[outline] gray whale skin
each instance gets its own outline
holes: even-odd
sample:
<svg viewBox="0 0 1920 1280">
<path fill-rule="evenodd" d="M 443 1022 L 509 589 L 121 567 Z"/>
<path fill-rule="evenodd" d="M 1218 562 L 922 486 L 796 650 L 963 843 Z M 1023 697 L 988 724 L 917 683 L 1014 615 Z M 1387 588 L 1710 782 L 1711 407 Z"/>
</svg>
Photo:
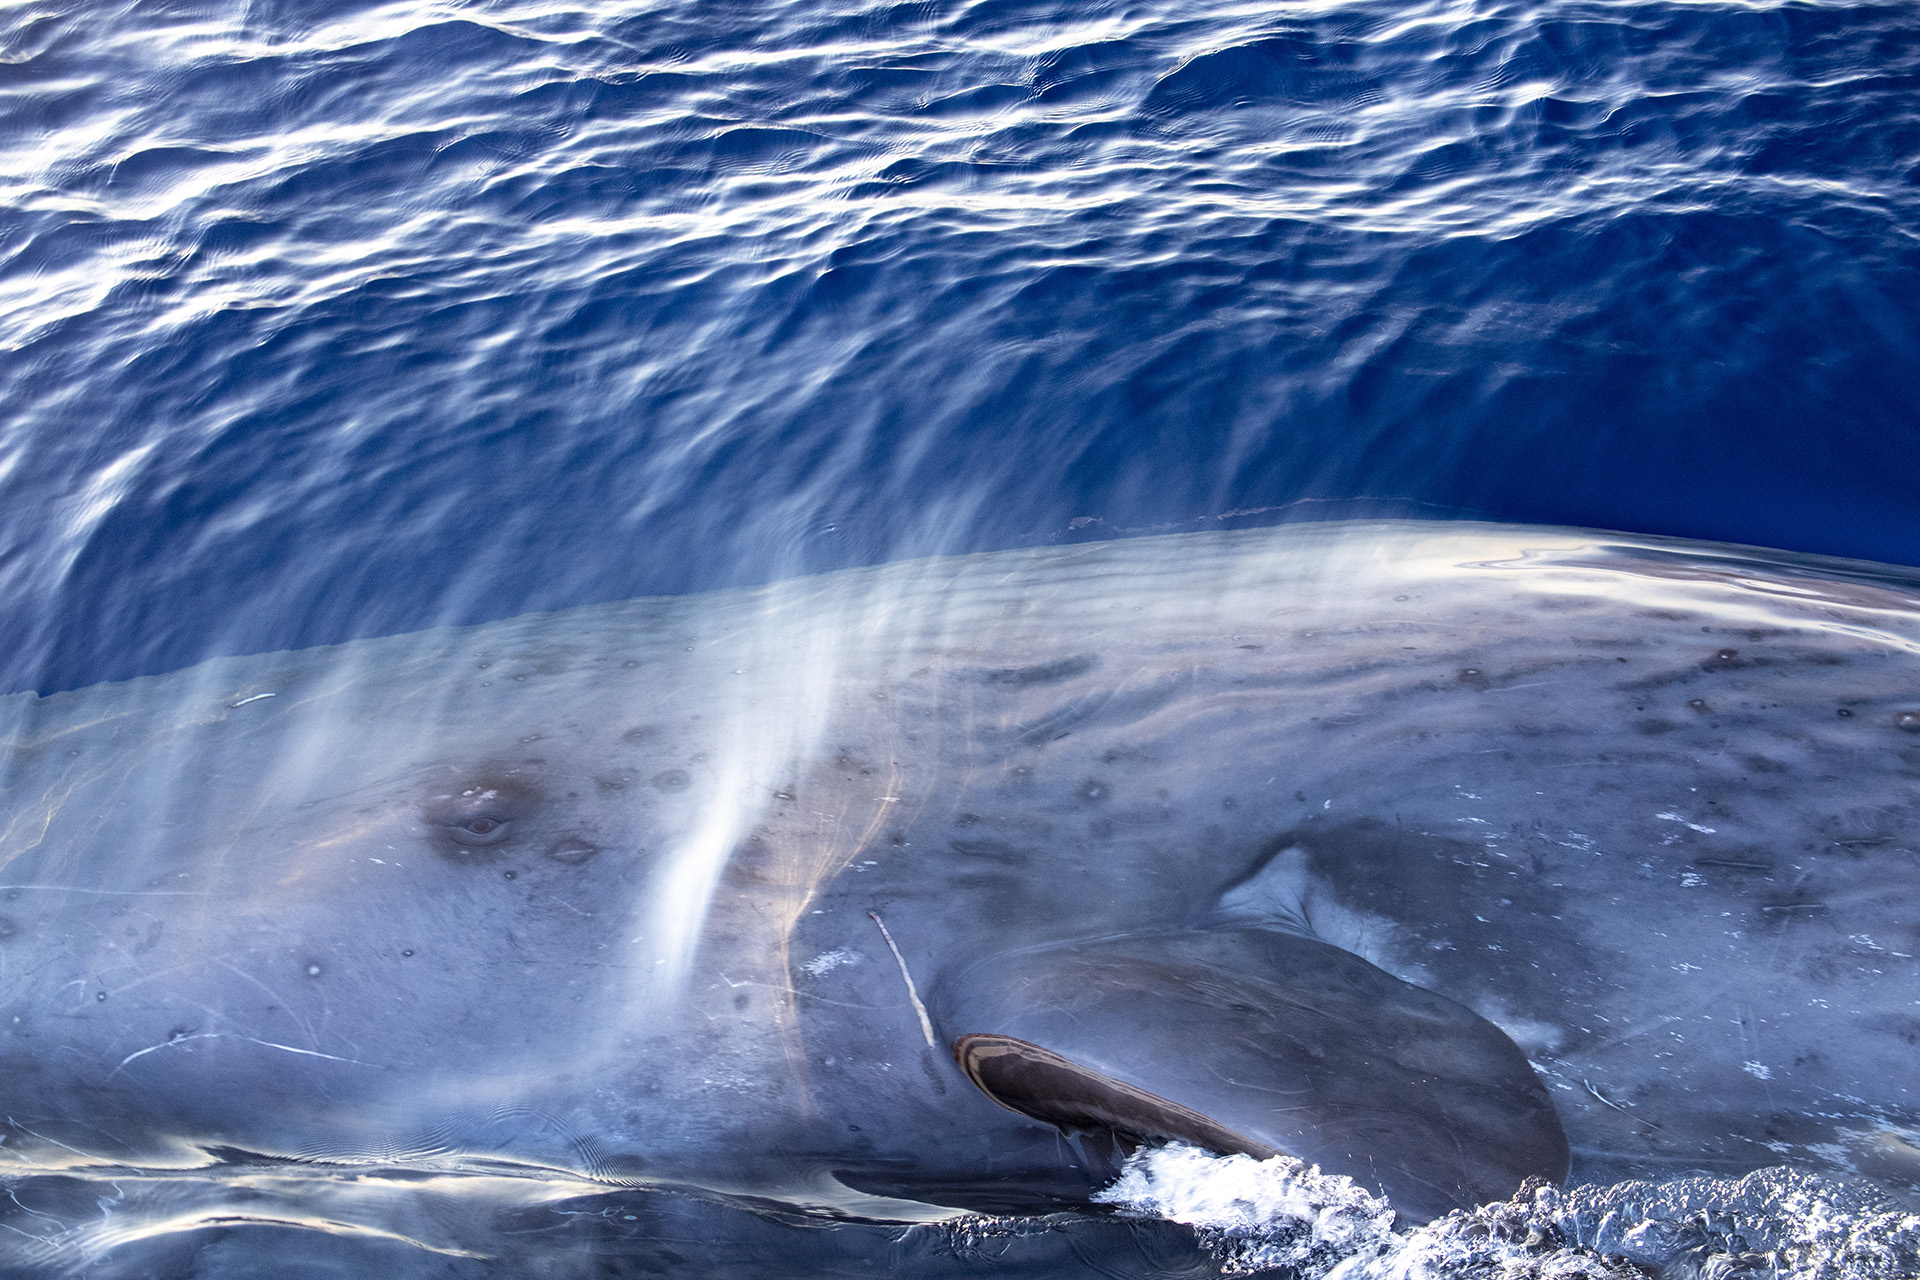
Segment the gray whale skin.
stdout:
<svg viewBox="0 0 1920 1280">
<path fill-rule="evenodd" d="M 1722 546 L 1529 527 L 1367 523 L 1186 535 L 889 565 L 696 598 L 643 600 L 296 652 L 218 659 L 176 674 L 0 703 L 0 1073 L 13 1185 L 113 1188 L 129 1209 L 38 1231 L 46 1256 L 221 1222 L 365 1232 L 460 1255 L 447 1220 L 401 1202 L 537 1206 L 632 1186 L 816 1219 L 908 1222 L 1084 1203 L 1135 1145 L 1177 1138 L 1223 1152 L 1288 1153 L 1386 1194 L 1407 1221 L 1510 1195 L 1528 1178 L 1602 1180 L 1792 1164 L 1863 1178 L 1908 1197 L 1920 1180 L 1920 855 L 1920 591 L 1903 570 Z"/>
</svg>

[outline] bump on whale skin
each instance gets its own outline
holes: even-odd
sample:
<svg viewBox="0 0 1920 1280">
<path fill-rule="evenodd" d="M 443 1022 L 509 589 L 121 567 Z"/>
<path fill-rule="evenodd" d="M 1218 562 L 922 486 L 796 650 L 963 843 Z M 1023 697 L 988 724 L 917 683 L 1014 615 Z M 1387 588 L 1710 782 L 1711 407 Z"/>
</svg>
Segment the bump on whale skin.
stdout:
<svg viewBox="0 0 1920 1280">
<path fill-rule="evenodd" d="M 1211 970 L 1277 1008 L 1309 959 L 1352 957 L 1400 1019 L 1428 994 L 1496 1061 L 1510 1117 L 1542 1114 L 1514 1064 L 1523 1053 L 1566 1133 L 1574 1180 L 1742 1171 L 1782 1163 L 1920 1189 L 1913 1054 L 1920 861 L 1920 598 L 1903 570 L 1580 530 L 1369 523 L 1191 535 L 889 565 L 704 597 L 637 601 L 305 651 L 219 659 L 170 675 L 0 703 L 0 1040 L 10 1174 L 130 1187 L 115 1224 L 273 1221 L 399 1232 L 423 1248 L 488 1252 L 490 1213 L 405 1216 L 393 1180 L 433 1176 L 438 1195 L 538 1205 L 615 1186 L 826 1219 L 908 1223 L 963 1207 L 1022 1212 L 1080 1203 L 1111 1174 L 1119 1148 L 997 1104 L 954 1061 L 951 1040 L 972 1033 L 1012 1036 L 1241 1132 L 1265 1078 L 1204 1098 L 1164 1071 L 1206 1055 L 1121 1024 L 1120 975 L 1202 962 L 1126 950 L 1189 938 Z M 1093 966 L 1060 990 L 1099 1016 L 1077 1041 L 1016 998 L 1033 956 Z M 1190 1007 L 1224 1046 L 1243 1015 L 1204 999 Z M 75 1217 L 57 1257 L 113 1246 Z M 1141 996 L 1173 1025 L 1186 1007 L 1166 989 Z M 1279 1076 L 1302 1045 L 1246 1055 Z M 319 1186 L 344 1163 L 369 1176 Z"/>
</svg>

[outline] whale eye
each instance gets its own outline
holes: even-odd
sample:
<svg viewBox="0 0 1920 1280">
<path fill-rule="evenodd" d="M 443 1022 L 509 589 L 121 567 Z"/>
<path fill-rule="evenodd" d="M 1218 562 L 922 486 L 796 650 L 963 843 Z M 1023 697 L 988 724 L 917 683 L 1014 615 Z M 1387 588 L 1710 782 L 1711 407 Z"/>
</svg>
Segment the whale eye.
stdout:
<svg viewBox="0 0 1920 1280">
<path fill-rule="evenodd" d="M 539 794 L 521 780 L 489 778 L 430 797 L 422 815 L 442 854 L 460 861 L 471 860 L 477 852 L 499 846 L 521 834 L 528 820 L 538 815 Z"/>
<path fill-rule="evenodd" d="M 488 814 L 479 814 L 448 825 L 448 833 L 455 842 L 470 847 L 483 847 L 497 844 L 505 840 L 511 831 L 512 823 L 504 818 Z"/>
</svg>

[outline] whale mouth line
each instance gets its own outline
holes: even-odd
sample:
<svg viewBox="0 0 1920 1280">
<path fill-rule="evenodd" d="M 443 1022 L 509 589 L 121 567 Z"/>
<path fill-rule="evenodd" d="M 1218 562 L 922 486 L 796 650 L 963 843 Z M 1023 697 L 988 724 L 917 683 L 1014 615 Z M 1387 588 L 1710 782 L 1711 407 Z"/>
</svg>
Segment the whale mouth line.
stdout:
<svg viewBox="0 0 1920 1280">
<path fill-rule="evenodd" d="M 960 1036 L 951 1044 L 955 1060 L 971 1081 L 1001 1107 L 1065 1130 L 1107 1130 L 1138 1144 L 1157 1140 L 1182 1142 L 1223 1155 L 1244 1154 L 1261 1160 L 1282 1154 L 1278 1149 L 1236 1132 L 1200 1112 L 1090 1068 L 1028 1041 L 1002 1034 L 974 1033 Z"/>
</svg>

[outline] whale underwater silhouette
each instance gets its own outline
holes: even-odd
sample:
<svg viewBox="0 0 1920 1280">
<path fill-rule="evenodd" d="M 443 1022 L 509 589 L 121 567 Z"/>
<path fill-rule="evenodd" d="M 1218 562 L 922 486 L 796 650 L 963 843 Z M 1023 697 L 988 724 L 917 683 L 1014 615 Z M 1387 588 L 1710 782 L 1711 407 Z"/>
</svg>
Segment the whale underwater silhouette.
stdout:
<svg viewBox="0 0 1920 1280">
<path fill-rule="evenodd" d="M 1143 1143 L 1301 1158 L 1383 1195 L 1411 1223 L 1513 1194 L 1528 1178 L 1598 1182 L 1789 1165 L 1856 1179 L 1911 1200 L 1920 1183 L 1920 580 L 1892 567 L 1637 536 L 1508 526 L 1368 522 L 1170 536 L 886 565 L 704 596 L 640 600 L 293 652 L 217 659 L 170 674 L 0 704 L 0 1107 L 13 1270 L 195 1274 L 181 1242 L 354 1235 L 393 1245 L 422 1269 L 485 1262 L 500 1239 L 627 1187 L 781 1222 L 909 1223 L 1082 1207 Z"/>
</svg>

